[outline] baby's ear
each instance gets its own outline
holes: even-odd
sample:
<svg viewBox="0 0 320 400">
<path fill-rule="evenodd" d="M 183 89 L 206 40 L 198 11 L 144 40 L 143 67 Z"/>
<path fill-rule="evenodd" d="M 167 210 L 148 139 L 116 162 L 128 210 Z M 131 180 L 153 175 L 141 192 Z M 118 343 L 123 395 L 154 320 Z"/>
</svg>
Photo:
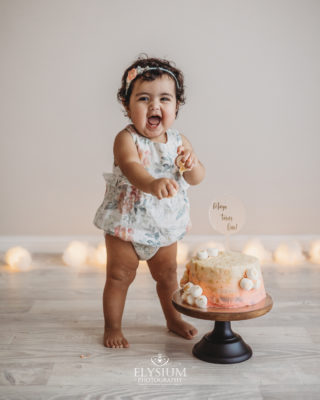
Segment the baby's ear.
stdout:
<svg viewBox="0 0 320 400">
<path fill-rule="evenodd" d="M 122 101 L 122 104 L 126 113 L 126 114 L 130 119 L 130 111 L 129 106 L 126 105 L 124 101 Z"/>
<path fill-rule="evenodd" d="M 177 101 L 176 108 L 176 117 L 177 115 L 179 110 L 180 104 L 180 102 Z"/>
</svg>

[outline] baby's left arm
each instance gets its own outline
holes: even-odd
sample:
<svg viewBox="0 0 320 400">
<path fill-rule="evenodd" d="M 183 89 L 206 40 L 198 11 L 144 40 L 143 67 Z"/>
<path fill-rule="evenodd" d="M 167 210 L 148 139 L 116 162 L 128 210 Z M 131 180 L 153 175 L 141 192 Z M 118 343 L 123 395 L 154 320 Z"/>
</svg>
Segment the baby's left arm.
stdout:
<svg viewBox="0 0 320 400">
<path fill-rule="evenodd" d="M 184 179 L 191 185 L 196 185 L 200 183 L 204 179 L 205 173 L 205 169 L 203 165 L 199 160 L 193 149 L 191 144 L 185 136 L 181 134 L 182 141 L 182 145 L 178 147 L 177 152 L 178 156 L 182 156 L 181 161 L 188 170 L 183 173 Z"/>
</svg>

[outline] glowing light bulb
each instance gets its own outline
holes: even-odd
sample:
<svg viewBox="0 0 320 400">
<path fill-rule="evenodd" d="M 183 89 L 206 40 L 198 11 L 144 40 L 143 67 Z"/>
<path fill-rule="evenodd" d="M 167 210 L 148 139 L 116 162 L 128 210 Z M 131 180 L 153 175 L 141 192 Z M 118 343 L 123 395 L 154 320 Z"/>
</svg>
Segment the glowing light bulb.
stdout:
<svg viewBox="0 0 320 400">
<path fill-rule="evenodd" d="M 13 247 L 8 250 L 5 255 L 5 260 L 8 265 L 12 268 L 22 270 L 27 270 L 31 267 L 32 259 L 31 255 L 27 249 L 23 248 L 24 247 L 16 246 L 18 247 Z"/>
<path fill-rule="evenodd" d="M 272 257 L 271 253 L 267 251 L 259 239 L 256 238 L 251 240 L 247 242 L 243 250 L 243 253 L 253 256 L 257 258 L 258 258 L 261 263 L 268 263 L 272 261 Z"/>
<path fill-rule="evenodd" d="M 178 242 L 177 249 L 177 263 L 179 264 L 183 264 L 187 261 L 189 252 L 189 248 L 187 244 L 182 242 Z"/>
<path fill-rule="evenodd" d="M 86 264 L 87 259 L 88 255 L 88 245 L 85 243 L 78 241 L 72 241 L 65 250 L 62 257 L 65 264 L 69 266 L 79 267 L 85 264 Z"/>
<path fill-rule="evenodd" d="M 274 258 L 277 263 L 284 265 L 297 265 L 305 261 L 305 257 L 303 254 L 301 245 L 298 242 L 294 241 L 288 241 L 290 242 L 283 243 L 279 245 L 274 254 Z"/>
<path fill-rule="evenodd" d="M 101 242 L 97 247 L 95 253 L 95 260 L 96 264 L 100 266 L 104 266 L 106 265 L 107 255 L 106 246 L 104 242 Z"/>
<path fill-rule="evenodd" d="M 315 263 L 320 264 L 320 240 L 316 240 L 311 243 L 310 248 L 309 254 L 310 256 L 310 261 Z"/>
</svg>

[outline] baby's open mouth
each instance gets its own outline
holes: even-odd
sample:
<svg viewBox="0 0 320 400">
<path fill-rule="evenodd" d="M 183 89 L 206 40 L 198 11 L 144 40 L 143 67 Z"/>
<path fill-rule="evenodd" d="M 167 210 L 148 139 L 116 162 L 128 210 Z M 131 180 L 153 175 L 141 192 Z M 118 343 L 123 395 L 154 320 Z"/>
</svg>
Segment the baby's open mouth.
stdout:
<svg viewBox="0 0 320 400">
<path fill-rule="evenodd" d="M 148 118 L 148 123 L 153 127 L 155 127 L 159 125 L 161 121 L 161 117 L 157 116 L 152 116 Z"/>
</svg>

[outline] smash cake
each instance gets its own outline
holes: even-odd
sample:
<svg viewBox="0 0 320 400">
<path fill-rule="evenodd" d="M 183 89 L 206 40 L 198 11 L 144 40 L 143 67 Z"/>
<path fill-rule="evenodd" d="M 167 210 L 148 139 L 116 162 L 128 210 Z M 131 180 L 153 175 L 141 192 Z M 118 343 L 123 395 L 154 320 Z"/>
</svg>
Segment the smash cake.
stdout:
<svg viewBox="0 0 320 400">
<path fill-rule="evenodd" d="M 182 300 L 189 305 L 201 308 L 213 307 L 218 308 L 238 308 L 255 304 L 266 298 L 266 294 L 259 261 L 256 257 L 232 251 L 220 251 L 214 247 L 206 250 L 199 251 L 196 256 L 191 259 L 186 266 L 186 269 L 180 283 L 182 290 Z"/>
</svg>

